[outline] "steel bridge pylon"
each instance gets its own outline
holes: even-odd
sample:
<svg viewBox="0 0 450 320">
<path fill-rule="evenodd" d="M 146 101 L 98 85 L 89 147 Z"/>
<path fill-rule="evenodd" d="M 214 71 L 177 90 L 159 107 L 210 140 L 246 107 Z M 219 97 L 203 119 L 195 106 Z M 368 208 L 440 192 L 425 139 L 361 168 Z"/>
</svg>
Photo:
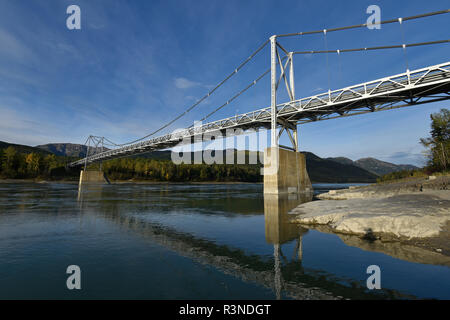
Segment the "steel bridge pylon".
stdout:
<svg viewBox="0 0 450 320">
<path fill-rule="evenodd" d="M 278 115 L 277 100 L 277 91 L 281 82 L 284 82 L 290 102 L 295 101 L 295 85 L 293 52 L 289 52 L 278 43 L 275 35 L 270 38 L 271 62 L 271 146 L 264 151 L 264 194 L 312 193 L 312 186 L 306 168 L 306 162 L 305 155 L 300 153 L 299 146 L 298 131 L 296 122 L 291 122 Z M 284 132 L 286 132 L 293 147 L 280 145 L 279 140 Z M 277 78 L 277 69 L 280 68 L 280 76 Z M 283 51 L 285 56 L 281 57 L 279 50 Z"/>
<path fill-rule="evenodd" d="M 108 179 L 102 169 L 102 161 L 99 162 L 99 168 L 88 168 L 88 162 L 87 160 L 89 157 L 98 153 L 103 153 L 104 151 L 105 138 L 96 136 L 90 135 L 86 141 L 87 147 L 85 160 L 84 165 L 84 169 L 80 171 L 79 188 L 79 192 L 84 184 L 97 184 L 110 183 Z"/>
</svg>

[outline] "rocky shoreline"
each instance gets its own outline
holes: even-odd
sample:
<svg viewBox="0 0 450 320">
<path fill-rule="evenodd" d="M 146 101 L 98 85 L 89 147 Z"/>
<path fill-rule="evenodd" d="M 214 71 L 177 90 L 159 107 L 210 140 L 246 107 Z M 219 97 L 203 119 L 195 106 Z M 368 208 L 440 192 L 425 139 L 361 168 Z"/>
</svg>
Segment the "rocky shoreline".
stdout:
<svg viewBox="0 0 450 320">
<path fill-rule="evenodd" d="M 358 235 L 362 240 L 388 242 L 402 242 L 406 244 L 422 247 L 444 255 L 450 256 L 450 176 L 443 176 L 427 178 L 414 178 L 388 183 L 377 184 L 340 190 L 332 190 L 317 197 L 322 200 L 302 204 L 290 211 L 290 222 L 321 228 L 342 235 Z"/>
</svg>

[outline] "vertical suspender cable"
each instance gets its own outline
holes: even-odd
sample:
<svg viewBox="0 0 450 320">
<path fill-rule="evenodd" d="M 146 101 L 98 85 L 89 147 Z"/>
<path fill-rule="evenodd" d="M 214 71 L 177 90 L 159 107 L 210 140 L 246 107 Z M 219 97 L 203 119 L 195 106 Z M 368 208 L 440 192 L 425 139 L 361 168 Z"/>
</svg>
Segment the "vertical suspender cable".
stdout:
<svg viewBox="0 0 450 320">
<path fill-rule="evenodd" d="M 328 76 L 328 85 L 329 99 L 331 102 L 331 95 L 330 97 L 331 87 L 331 76 L 329 66 L 329 61 L 328 52 L 326 54 L 326 65 Z M 327 37 L 327 30 L 325 29 L 323 30 L 324 36 L 324 38 L 325 50 L 328 51 Z"/>
<path fill-rule="evenodd" d="M 339 87 L 340 87 L 344 86 L 342 84 L 343 81 L 342 80 L 342 65 L 340 51 L 338 48 L 337 52 L 338 56 L 338 66 L 339 82 Z"/>
<path fill-rule="evenodd" d="M 406 68 L 406 72 L 409 73 L 409 68 L 408 59 L 407 55 L 406 48 L 405 36 L 402 21 L 403 23 L 403 19 L 402 18 L 398 18 L 398 21 L 400 25 L 401 34 L 402 38 L 402 45 L 404 56 Z"/>
</svg>

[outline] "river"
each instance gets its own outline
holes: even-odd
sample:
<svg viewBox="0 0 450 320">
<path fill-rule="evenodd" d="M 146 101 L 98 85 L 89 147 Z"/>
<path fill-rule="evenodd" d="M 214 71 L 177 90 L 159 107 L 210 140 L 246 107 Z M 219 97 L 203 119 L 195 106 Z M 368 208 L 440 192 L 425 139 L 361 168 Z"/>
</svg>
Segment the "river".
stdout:
<svg viewBox="0 0 450 320">
<path fill-rule="evenodd" d="M 282 197 L 263 197 L 262 184 L 120 184 L 90 187 L 79 190 L 77 185 L 58 183 L 1 183 L 0 188 L 0 299 L 410 299 L 425 298 L 450 299 L 450 264 L 443 261 L 428 260 L 425 250 L 400 245 L 396 243 L 380 245 L 356 238 L 340 236 L 290 224 L 288 211 L 305 200 L 296 196 Z M 69 265 L 78 265 L 81 271 L 81 290 L 69 290 L 65 284 L 69 275 L 65 272 Z M 367 269 L 371 265 L 380 266 L 381 289 L 369 290 L 366 285 Z M 315 193 L 349 186 L 345 184 L 315 184 Z"/>
</svg>

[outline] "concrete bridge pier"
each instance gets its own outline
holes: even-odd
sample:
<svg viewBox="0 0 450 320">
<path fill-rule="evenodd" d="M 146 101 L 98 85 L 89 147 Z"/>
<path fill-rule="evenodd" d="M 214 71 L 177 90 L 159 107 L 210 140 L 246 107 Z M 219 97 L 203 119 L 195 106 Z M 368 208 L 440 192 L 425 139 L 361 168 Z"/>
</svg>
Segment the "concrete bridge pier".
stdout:
<svg viewBox="0 0 450 320">
<path fill-rule="evenodd" d="M 99 170 L 82 170 L 81 169 L 80 174 L 79 186 L 81 186 L 85 184 L 110 184 L 110 182 L 103 171 Z"/>
<path fill-rule="evenodd" d="M 312 193 L 313 189 L 306 168 L 306 164 L 305 155 L 299 152 L 292 151 L 277 147 L 266 148 L 264 155 L 264 194 L 275 194 L 308 193 Z"/>
</svg>

